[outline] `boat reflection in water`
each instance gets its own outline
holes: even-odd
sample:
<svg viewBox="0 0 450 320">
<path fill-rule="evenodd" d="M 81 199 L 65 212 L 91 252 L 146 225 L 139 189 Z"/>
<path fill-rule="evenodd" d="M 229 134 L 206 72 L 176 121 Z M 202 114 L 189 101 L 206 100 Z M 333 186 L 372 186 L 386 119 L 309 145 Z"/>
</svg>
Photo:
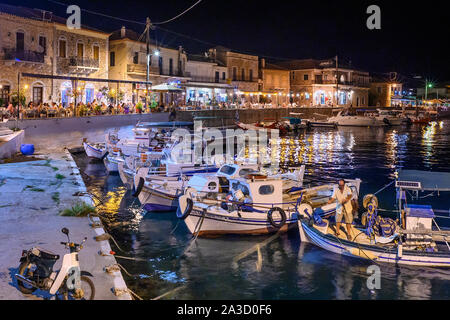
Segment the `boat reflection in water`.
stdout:
<svg viewBox="0 0 450 320">
<path fill-rule="evenodd" d="M 161 214 L 144 213 L 140 209 L 140 205 L 122 185 L 118 176 L 87 180 L 88 190 L 101 199 L 106 199 L 104 206 L 111 215 L 127 217 L 134 213 L 136 221 L 131 228 L 114 228 L 111 232 L 122 248 L 130 252 L 124 255 L 135 256 L 146 261 L 119 261 L 130 273 L 141 275 L 135 279 L 125 275 L 128 286 L 143 298 L 152 298 L 178 287 L 184 287 L 170 298 L 201 299 L 450 299 L 449 288 L 450 270 L 444 269 L 401 267 L 380 264 L 381 276 L 381 289 L 372 291 L 367 288 L 367 268 L 373 263 L 330 253 L 309 244 L 301 244 L 298 238 L 298 230 L 294 228 L 260 249 L 260 259 L 256 251 L 234 264 L 234 259 L 240 254 L 265 240 L 268 236 L 245 237 L 234 236 L 212 239 L 198 238 L 194 243 L 185 225 L 176 218 L 175 213 Z M 293 137 L 280 138 L 277 142 L 279 152 L 272 156 L 280 162 L 280 167 L 306 165 L 305 180 L 335 182 L 336 178 L 362 178 L 361 195 L 375 192 L 390 182 L 395 171 L 401 168 L 450 172 L 450 138 L 449 121 L 426 126 L 363 128 L 315 128 Z M 393 208 L 395 197 L 389 198 L 390 192 L 381 194 L 380 208 Z M 450 199 L 438 197 L 436 207 L 450 208 Z M 84 160 L 74 157 L 81 169 L 85 168 Z M 439 224 L 450 226 L 448 221 L 438 221 Z"/>
</svg>

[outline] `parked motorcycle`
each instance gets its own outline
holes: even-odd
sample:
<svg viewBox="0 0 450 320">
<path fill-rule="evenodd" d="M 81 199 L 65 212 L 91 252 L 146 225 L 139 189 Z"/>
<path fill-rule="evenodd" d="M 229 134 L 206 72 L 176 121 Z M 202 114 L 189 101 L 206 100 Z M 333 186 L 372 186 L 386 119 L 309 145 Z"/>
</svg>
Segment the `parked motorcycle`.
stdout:
<svg viewBox="0 0 450 320">
<path fill-rule="evenodd" d="M 36 247 L 29 250 L 23 250 L 20 260 L 19 272 L 15 276 L 20 291 L 25 294 L 30 294 L 39 289 L 47 291 L 58 299 L 61 297 L 66 300 L 70 298 L 77 299 L 94 300 L 95 288 L 93 282 L 88 276 L 93 277 L 90 273 L 85 271 L 81 271 L 79 263 L 78 252 L 83 248 L 83 244 L 87 239 L 86 237 L 79 245 L 70 241 L 69 231 L 66 227 L 61 230 L 67 237 L 69 242 L 61 242 L 64 246 L 70 250 L 70 253 L 64 255 L 61 269 L 57 272 L 53 272 L 53 266 L 60 256 L 49 251 Z"/>
</svg>

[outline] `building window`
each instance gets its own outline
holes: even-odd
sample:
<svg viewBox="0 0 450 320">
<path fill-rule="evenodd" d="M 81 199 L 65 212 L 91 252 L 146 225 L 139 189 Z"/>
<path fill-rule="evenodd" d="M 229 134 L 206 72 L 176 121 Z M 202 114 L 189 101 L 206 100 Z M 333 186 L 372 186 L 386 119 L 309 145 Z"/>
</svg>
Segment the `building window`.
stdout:
<svg viewBox="0 0 450 320">
<path fill-rule="evenodd" d="M 226 73 L 224 72 L 222 72 L 222 80 L 225 80 L 226 78 Z"/>
<path fill-rule="evenodd" d="M 304 81 L 308 81 L 309 77 L 308 74 L 304 74 Z"/>
<path fill-rule="evenodd" d="M 159 73 L 162 74 L 163 74 L 163 60 L 161 56 L 159 56 L 158 65 L 159 63 Z"/>
<path fill-rule="evenodd" d="M 8 85 L 0 85 L 0 106 L 3 106 L 8 104 L 9 103 L 10 91 L 10 86 Z"/>
<path fill-rule="evenodd" d="M 39 45 L 42 49 L 44 51 L 42 51 L 45 56 L 47 54 L 46 47 L 46 37 L 42 36 L 39 36 Z"/>
<path fill-rule="evenodd" d="M 135 52 L 133 58 L 133 64 L 138 64 L 139 62 L 139 53 L 137 52 Z"/>
<path fill-rule="evenodd" d="M 241 73 L 241 80 L 244 81 L 245 81 L 245 70 L 246 69 L 242 68 Z"/>
<path fill-rule="evenodd" d="M 235 67 L 233 67 L 233 81 L 236 81 L 237 79 L 237 68 Z"/>
<path fill-rule="evenodd" d="M 24 46 L 24 33 L 22 32 L 17 32 L 16 35 L 16 50 L 19 51 L 24 51 L 25 47 Z"/>
<path fill-rule="evenodd" d="M 218 83 L 220 78 L 220 73 L 221 72 L 217 71 L 215 73 L 215 82 Z"/>
<path fill-rule="evenodd" d="M 59 39 L 59 57 L 64 58 L 66 57 L 66 40 L 61 39 L 60 41 Z"/>
<path fill-rule="evenodd" d="M 253 71 L 251 68 L 249 71 L 249 81 L 253 81 Z"/>
<path fill-rule="evenodd" d="M 110 65 L 111 67 L 115 66 L 115 52 L 111 51 L 113 52 L 110 52 Z"/>
<path fill-rule="evenodd" d="M 173 60 L 171 57 L 169 60 L 169 75 L 173 75 Z"/>
<path fill-rule="evenodd" d="M 81 59 L 84 57 L 84 44 L 82 43 L 77 43 L 77 57 Z"/>
<path fill-rule="evenodd" d="M 293 70 L 292 75 L 292 80 L 295 80 L 295 73 Z"/>
<path fill-rule="evenodd" d="M 33 103 L 38 104 L 42 102 L 43 100 L 43 87 L 39 86 L 34 86 L 36 87 L 33 87 L 32 97 L 33 99 Z"/>
<path fill-rule="evenodd" d="M 93 49 L 93 56 L 94 60 L 99 60 L 99 46 L 94 46 Z"/>
<path fill-rule="evenodd" d="M 377 90 L 378 94 L 381 94 L 382 88 L 381 87 L 377 87 Z"/>
</svg>

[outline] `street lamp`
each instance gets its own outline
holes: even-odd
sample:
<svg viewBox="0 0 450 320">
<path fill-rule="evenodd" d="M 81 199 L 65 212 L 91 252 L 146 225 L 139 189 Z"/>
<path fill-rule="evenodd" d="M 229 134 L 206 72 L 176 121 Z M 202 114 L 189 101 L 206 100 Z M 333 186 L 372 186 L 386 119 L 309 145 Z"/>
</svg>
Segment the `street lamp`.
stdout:
<svg viewBox="0 0 450 320">
<path fill-rule="evenodd" d="M 426 79 L 425 84 L 425 100 L 427 100 L 428 87 L 429 88 L 431 89 L 433 86 L 433 85 L 430 81 L 429 83 Z"/>
</svg>

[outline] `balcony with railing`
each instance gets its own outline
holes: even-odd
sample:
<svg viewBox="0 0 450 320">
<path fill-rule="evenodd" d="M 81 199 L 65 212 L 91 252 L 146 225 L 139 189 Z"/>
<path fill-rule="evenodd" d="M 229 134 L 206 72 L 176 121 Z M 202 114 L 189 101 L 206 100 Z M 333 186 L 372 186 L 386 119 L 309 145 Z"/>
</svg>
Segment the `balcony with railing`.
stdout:
<svg viewBox="0 0 450 320">
<path fill-rule="evenodd" d="M 15 48 L 3 48 L 4 53 L 2 58 L 3 60 L 21 62 L 43 63 L 44 63 L 44 53 L 40 53 L 35 51 L 25 50 L 18 50 Z"/>
<path fill-rule="evenodd" d="M 76 57 L 70 57 L 66 58 L 62 57 L 58 57 L 58 64 L 59 70 L 66 73 L 79 74 L 89 74 L 98 70 L 99 68 L 99 60 L 95 59 Z"/>
<path fill-rule="evenodd" d="M 187 72 L 186 73 L 186 77 L 189 77 L 192 82 L 214 83 L 227 83 L 227 80 L 219 77 L 209 76 L 204 76 L 192 75 L 191 73 Z"/>
<path fill-rule="evenodd" d="M 338 85 L 350 86 L 361 87 L 369 87 L 369 86 L 368 82 L 367 84 L 361 81 L 340 81 L 339 80 Z M 332 85 L 336 85 L 336 80 L 335 80 L 316 79 L 311 82 L 314 84 Z"/>
</svg>

